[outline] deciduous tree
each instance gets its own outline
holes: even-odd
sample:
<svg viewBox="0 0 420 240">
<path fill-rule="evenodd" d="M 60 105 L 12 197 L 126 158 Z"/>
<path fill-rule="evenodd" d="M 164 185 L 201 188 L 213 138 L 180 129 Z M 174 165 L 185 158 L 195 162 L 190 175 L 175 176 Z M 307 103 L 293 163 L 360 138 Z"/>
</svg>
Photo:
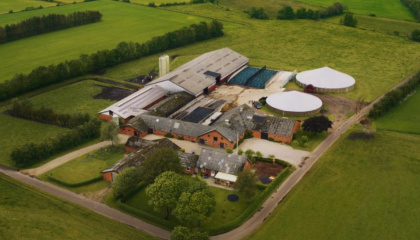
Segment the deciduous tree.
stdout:
<svg viewBox="0 0 420 240">
<path fill-rule="evenodd" d="M 115 181 L 112 185 L 112 190 L 113 196 L 116 200 L 121 198 L 124 203 L 126 194 L 135 188 L 139 181 L 140 177 L 140 175 L 138 169 L 133 167 L 132 167 L 124 169 L 118 176 L 117 176 Z"/>
<path fill-rule="evenodd" d="M 146 157 L 140 168 L 141 179 L 145 182 L 151 184 L 155 179 L 155 178 L 164 172 L 168 171 L 172 171 L 176 173 L 182 173 L 182 168 L 181 161 L 178 155 L 177 151 L 170 148 L 161 148 L 157 149 Z"/>
<path fill-rule="evenodd" d="M 304 121 L 303 125 L 302 123 L 302 128 L 306 131 L 312 132 L 315 133 L 320 133 L 327 130 L 332 127 L 332 123 L 327 117 L 323 116 L 314 116 L 316 117 L 312 117 Z"/>
<path fill-rule="evenodd" d="M 101 133 L 101 139 L 111 141 L 112 145 L 118 145 L 119 141 L 118 134 L 118 129 L 119 131 L 117 124 L 113 121 L 109 121 L 102 130 Z"/>
<path fill-rule="evenodd" d="M 237 182 L 234 188 L 247 199 L 248 202 L 250 202 L 255 194 L 256 194 L 258 190 L 256 185 L 257 179 L 257 175 L 255 171 L 251 169 L 244 169 L 243 171 L 238 174 Z"/>
<path fill-rule="evenodd" d="M 207 232 L 192 231 L 188 228 L 183 226 L 178 226 L 173 229 L 173 230 L 170 237 L 171 240 L 209 240 L 209 236 Z"/>
</svg>

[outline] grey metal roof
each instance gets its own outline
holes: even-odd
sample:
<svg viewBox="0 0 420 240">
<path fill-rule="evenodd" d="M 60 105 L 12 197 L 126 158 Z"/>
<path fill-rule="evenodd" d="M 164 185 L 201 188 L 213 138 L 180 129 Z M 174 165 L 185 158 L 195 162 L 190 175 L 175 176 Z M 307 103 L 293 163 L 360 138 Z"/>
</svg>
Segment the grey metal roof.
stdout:
<svg viewBox="0 0 420 240">
<path fill-rule="evenodd" d="M 296 120 L 273 116 L 264 116 L 264 121 L 257 121 L 253 119 L 247 121 L 247 129 L 273 134 L 284 136 L 291 136 Z"/>
<path fill-rule="evenodd" d="M 120 173 L 122 171 L 126 168 L 130 167 L 134 167 L 139 168 L 146 157 L 154 152 L 154 150 L 161 148 L 171 148 L 175 150 L 180 150 L 180 147 L 179 147 L 171 141 L 169 139 L 163 138 L 164 139 L 160 139 L 152 141 L 149 141 L 153 143 L 153 144 L 144 147 L 130 154 L 112 165 L 106 169 L 101 172 L 116 172 Z"/>
<path fill-rule="evenodd" d="M 168 91 L 156 85 L 151 86 L 147 86 L 134 93 L 129 96 L 106 108 L 98 113 L 106 113 L 110 111 L 125 119 L 131 116 L 136 116 L 147 111 L 144 108 L 161 98 L 168 94 Z"/>
<path fill-rule="evenodd" d="M 200 94 L 205 88 L 213 85 L 217 82 L 215 79 L 218 73 L 223 78 L 245 64 L 249 63 L 249 59 L 242 55 L 228 48 L 221 49 L 206 53 L 183 65 L 163 76 L 147 84 L 149 86 L 162 82 L 169 81 L 179 86 L 194 95 Z M 213 72 L 209 76 L 208 72 Z"/>
<path fill-rule="evenodd" d="M 235 174 L 238 172 L 243 170 L 245 163 L 247 159 L 244 155 L 229 154 L 224 152 L 220 152 L 208 149 L 202 149 L 202 150 L 197 163 L 197 167 L 213 170 L 220 172 L 231 174 Z"/>
<path fill-rule="evenodd" d="M 148 127 L 152 129 L 162 130 L 162 131 L 174 133 L 188 136 L 197 137 L 201 135 L 208 130 L 212 129 L 212 127 L 206 126 L 199 124 L 187 122 L 179 120 L 172 119 L 160 117 L 145 115 L 145 114 L 140 116 Z"/>
</svg>

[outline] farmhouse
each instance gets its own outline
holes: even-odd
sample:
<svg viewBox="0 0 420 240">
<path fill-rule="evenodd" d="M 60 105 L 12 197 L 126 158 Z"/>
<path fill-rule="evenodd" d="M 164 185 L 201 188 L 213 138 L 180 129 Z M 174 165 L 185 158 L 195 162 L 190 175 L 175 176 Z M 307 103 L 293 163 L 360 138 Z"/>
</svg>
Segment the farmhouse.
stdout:
<svg viewBox="0 0 420 240">
<path fill-rule="evenodd" d="M 250 168 L 251 164 L 248 160 L 246 156 L 243 155 L 231 154 L 223 152 L 220 152 L 208 149 L 203 149 L 198 160 L 197 165 L 196 172 L 200 172 L 203 174 L 207 174 L 215 178 L 215 182 L 220 184 L 229 186 L 235 183 L 237 178 L 235 174 L 242 171 L 245 168 Z"/>
<path fill-rule="evenodd" d="M 296 83 L 302 87 L 306 87 L 307 85 L 311 85 L 315 88 L 317 92 L 328 92 L 341 93 L 350 91 L 354 89 L 355 79 L 349 75 L 335 70 L 328 67 L 324 67 L 318 69 L 310 70 L 301 72 L 296 75 Z"/>
<path fill-rule="evenodd" d="M 242 139 L 247 131 L 251 132 L 254 138 L 270 139 L 284 143 L 291 142 L 293 135 L 300 128 L 300 122 L 295 120 L 272 116 L 257 115 L 252 108 L 244 104 L 230 110 L 208 125 L 161 117 L 151 116 L 146 113 L 138 116 L 129 121 L 126 125 L 120 127 L 120 133 L 135 136 L 143 137 L 150 133 L 165 136 L 170 136 L 215 147 L 226 148 L 233 148 L 238 140 Z"/>
</svg>

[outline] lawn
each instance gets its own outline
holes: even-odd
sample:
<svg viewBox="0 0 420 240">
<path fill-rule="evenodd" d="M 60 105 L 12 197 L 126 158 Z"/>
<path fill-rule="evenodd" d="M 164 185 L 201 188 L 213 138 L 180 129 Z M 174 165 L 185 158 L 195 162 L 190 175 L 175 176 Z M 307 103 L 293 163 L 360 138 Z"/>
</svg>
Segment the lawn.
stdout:
<svg viewBox="0 0 420 240">
<path fill-rule="evenodd" d="M 56 136 L 57 134 L 62 133 L 65 129 L 53 125 L 43 124 L 35 122 L 12 117 L 0 113 L 0 128 L 2 133 L 2 137 L 0 139 L 0 145 L 2 146 L 0 149 L 0 164 L 13 167 L 14 165 L 10 157 L 10 155 L 14 147 L 20 146 L 24 144 L 29 141 L 36 143 L 40 143 L 47 138 Z M 2 112 L 6 109 L 2 108 L 1 107 L 0 111 Z"/>
<path fill-rule="evenodd" d="M 349 10 L 353 12 L 367 15 L 370 14 L 374 14 L 378 16 L 397 19 L 416 21 L 416 20 L 411 13 L 407 7 L 399 0 L 384 0 L 380 1 L 374 0 L 343 0 L 338 2 L 340 2 L 347 6 L 348 6 Z M 327 7 L 333 4 L 337 0 L 299 0 L 302 2 L 323 7 Z"/>
<path fill-rule="evenodd" d="M 379 129 L 401 132 L 409 133 L 420 134 L 420 112 L 418 111 L 420 102 L 420 94 L 417 90 L 417 92 L 411 96 L 404 102 L 398 107 L 393 109 L 378 120 L 375 120 L 376 126 Z"/>
<path fill-rule="evenodd" d="M 88 113 L 95 117 L 97 117 L 98 112 L 103 109 L 114 103 L 115 101 L 100 99 L 93 99 L 94 96 L 102 92 L 103 87 L 113 85 L 106 84 L 92 80 L 86 80 L 66 86 L 60 88 L 31 98 L 31 102 L 36 106 L 50 108 L 57 112 L 66 113 Z"/>
<path fill-rule="evenodd" d="M 75 184 L 93 179 L 101 176 L 100 172 L 124 157 L 124 149 L 120 146 L 119 148 L 111 147 L 100 149 L 88 154 L 75 159 L 47 172 L 41 176 L 41 179 L 49 181 L 48 177 L 50 176 L 56 179 L 69 184 Z M 67 189 L 77 192 L 96 191 L 100 190 L 109 185 L 109 183 L 104 180 L 83 186 Z"/>
<path fill-rule="evenodd" d="M 286 21 L 270 20 L 266 21 L 249 19 L 244 13 L 222 10 L 216 6 L 209 4 L 192 5 L 171 7 L 168 9 L 240 22 L 244 25 L 231 29 L 226 29 L 224 37 L 165 52 L 171 56 L 180 55 L 171 64 L 171 70 L 206 52 L 226 47 L 230 48 L 249 58 L 251 66 L 261 67 L 265 65 L 270 69 L 280 69 L 301 71 L 328 66 L 353 76 L 356 80 L 355 89 L 351 92 L 339 95 L 356 100 L 361 96 L 367 101 L 372 101 L 388 90 L 403 79 L 402 75 L 408 76 L 417 70 L 420 59 L 419 44 L 386 34 L 358 29 L 350 28 L 335 24 L 303 20 Z M 159 54 L 148 57 L 109 69 L 105 76 L 113 78 L 124 79 L 135 77 L 137 73 L 141 74 L 148 73 L 158 62 Z"/>
<path fill-rule="evenodd" d="M 33 16 L 43 15 L 52 13 L 65 14 L 76 11 L 95 10 L 100 11 L 103 15 L 103 19 L 99 22 L 76 27 L 40 35 L 3 44 L 0 45 L 1 58 L 0 59 L 0 83 L 10 78 L 17 73 L 27 73 L 38 66 L 58 63 L 62 61 L 77 58 L 82 54 L 89 54 L 104 49 L 114 49 L 118 43 L 123 41 L 144 42 L 150 39 L 154 36 L 162 35 L 167 32 L 176 30 L 186 26 L 206 20 L 207 22 L 211 20 L 199 17 L 166 11 L 159 10 L 154 8 L 144 7 L 138 5 L 106 0 L 97 1 L 75 4 L 71 4 L 59 7 L 48 8 L 40 10 L 23 12 L 12 14 L 0 15 L 0 21 L 1 25 L 18 22 Z"/>
<path fill-rule="evenodd" d="M 349 133 L 343 135 L 323 156 L 288 195 L 260 228 L 246 239 L 278 239 L 279 235 L 283 239 L 296 239 L 297 234 L 302 239 L 407 239 L 416 239 L 420 234 L 420 229 L 416 226 L 420 219 L 420 212 L 419 208 L 420 196 L 417 191 L 420 187 L 420 151 L 415 151 L 420 143 L 420 136 L 383 131 L 377 131 L 373 140 L 350 140 L 346 138 Z"/>
<path fill-rule="evenodd" d="M 137 239 L 156 239 L 149 235 L 133 228 L 95 213 L 86 209 L 58 198 L 37 190 L 0 174 L 0 189 L 2 193 L 0 197 L 0 215 L 2 215 L 0 237 L 3 239 L 41 239 L 45 240 L 52 239 Z"/>
</svg>

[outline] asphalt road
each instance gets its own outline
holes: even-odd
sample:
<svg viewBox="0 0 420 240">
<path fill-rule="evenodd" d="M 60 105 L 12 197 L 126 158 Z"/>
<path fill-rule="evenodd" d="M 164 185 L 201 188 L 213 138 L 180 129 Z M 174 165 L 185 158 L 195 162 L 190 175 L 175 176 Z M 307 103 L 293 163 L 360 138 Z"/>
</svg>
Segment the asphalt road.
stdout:
<svg viewBox="0 0 420 240">
<path fill-rule="evenodd" d="M 311 168 L 322 155 L 340 136 L 344 132 L 355 123 L 356 123 L 369 112 L 373 105 L 381 99 L 383 95 L 364 108 L 358 113 L 347 120 L 324 140 L 311 154 L 302 167 L 297 169 L 267 200 L 262 206 L 261 210 L 257 212 L 246 222 L 237 228 L 223 234 L 211 237 L 212 240 L 238 240 L 243 238 L 250 234 L 258 228 L 289 192 Z M 100 214 L 123 223 L 150 234 L 163 239 L 169 239 L 170 232 L 150 224 L 111 208 L 103 204 L 74 193 L 56 186 L 22 174 L 9 168 L 0 166 L 0 172 L 22 182 L 59 197 L 87 208 Z M 390 91 L 398 87 L 408 81 L 413 76 L 410 76 L 390 90 Z"/>
</svg>

